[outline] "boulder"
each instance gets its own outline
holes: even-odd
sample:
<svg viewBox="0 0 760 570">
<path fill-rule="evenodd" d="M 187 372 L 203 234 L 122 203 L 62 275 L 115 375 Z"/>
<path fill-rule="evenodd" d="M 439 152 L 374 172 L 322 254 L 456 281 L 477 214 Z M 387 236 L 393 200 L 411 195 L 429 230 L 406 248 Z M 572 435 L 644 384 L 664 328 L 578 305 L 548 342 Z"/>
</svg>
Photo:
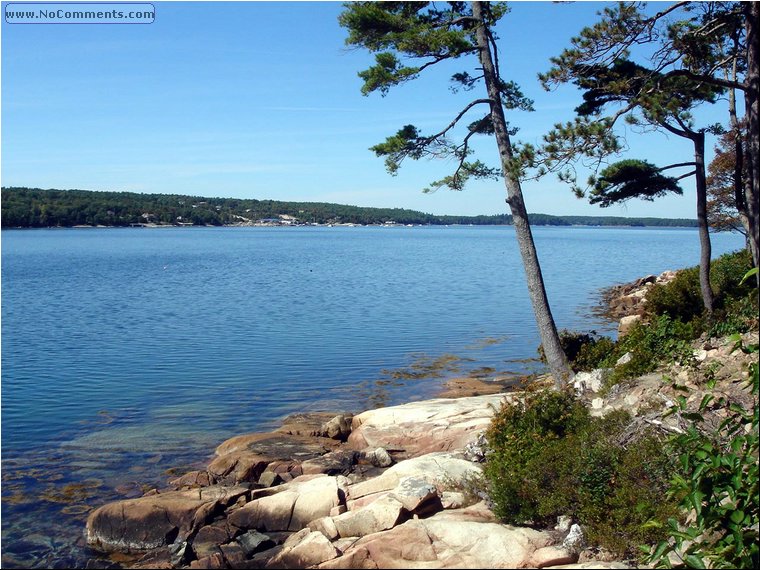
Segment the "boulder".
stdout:
<svg viewBox="0 0 760 570">
<path fill-rule="evenodd" d="M 465 498 L 463 493 L 454 491 L 443 491 L 440 496 L 443 509 L 458 509 L 463 507 L 465 502 Z"/>
<path fill-rule="evenodd" d="M 633 358 L 633 353 L 631 352 L 627 352 L 619 358 L 616 362 L 615 366 L 621 366 L 626 364 L 630 362 Z"/>
<path fill-rule="evenodd" d="M 235 540 L 241 547 L 245 553 L 246 557 L 250 557 L 256 553 L 266 550 L 275 546 L 275 542 L 268 536 L 253 530 L 251 530 L 237 537 Z"/>
<path fill-rule="evenodd" d="M 383 496 L 362 509 L 349 511 L 332 519 L 340 538 L 356 536 L 364 536 L 393 528 L 401 519 L 404 508 L 402 503 L 390 496 Z"/>
<path fill-rule="evenodd" d="M 218 547 L 226 563 L 226 568 L 238 568 L 245 567 L 244 565 L 247 557 L 246 552 L 237 542 L 231 542 L 233 543 L 223 544 Z"/>
<path fill-rule="evenodd" d="M 320 532 L 332 542 L 340 537 L 332 517 L 328 516 L 327 517 L 323 517 L 310 522 L 308 526 L 312 531 Z"/>
<path fill-rule="evenodd" d="M 364 460 L 376 467 L 389 467 L 395 462 L 386 449 L 380 447 L 372 451 L 364 453 Z"/>
<path fill-rule="evenodd" d="M 209 525 L 201 528 L 195 536 L 192 542 L 192 548 L 197 560 L 213 554 L 219 552 L 218 546 L 227 542 L 231 539 L 229 531 L 221 525 Z"/>
<path fill-rule="evenodd" d="M 562 547 L 558 546 L 545 546 L 535 551 L 531 558 L 531 567 L 542 568 L 575 563 L 578 559 L 578 554 Z"/>
<path fill-rule="evenodd" d="M 351 434 L 348 439 L 348 443 L 353 449 L 360 450 L 380 447 L 396 450 L 404 450 L 408 456 L 414 457 L 432 452 L 464 449 L 466 444 L 476 439 L 479 433 L 486 429 L 494 413 L 505 399 L 510 400 L 517 397 L 514 393 L 477 396 L 452 400 L 443 398 L 411 403 L 364 412 L 353 418 Z"/>
<path fill-rule="evenodd" d="M 191 569 L 206 570 L 217 570 L 227 568 L 222 553 L 218 552 L 211 555 L 191 562 L 190 567 Z"/>
<path fill-rule="evenodd" d="M 573 380 L 573 385 L 577 392 L 581 394 L 589 391 L 595 393 L 599 392 L 602 388 L 606 379 L 610 374 L 611 370 L 599 368 L 589 372 L 577 372 Z"/>
<path fill-rule="evenodd" d="M 351 431 L 351 428 L 353 416 L 351 415 L 342 414 L 334 417 L 320 427 L 320 435 L 328 438 L 342 441 L 346 441 Z"/>
<path fill-rule="evenodd" d="M 348 499 L 346 502 L 346 510 L 350 511 L 357 510 L 361 509 L 367 506 L 376 500 L 382 497 L 389 495 L 391 491 L 380 491 L 380 492 L 368 494 L 360 497 L 356 499 Z"/>
<path fill-rule="evenodd" d="M 228 522 L 238 528 L 265 531 L 289 531 L 300 530 L 313 520 L 329 515 L 332 509 L 340 503 L 337 483 L 334 477 L 321 476 L 312 479 L 298 480 L 276 487 L 268 489 L 272 494 L 255 498 L 241 508 L 229 513 Z"/>
<path fill-rule="evenodd" d="M 176 488 L 190 488 L 205 487 L 213 485 L 216 481 L 214 477 L 206 471 L 192 471 L 169 481 L 169 485 Z"/>
<path fill-rule="evenodd" d="M 185 540 L 215 515 L 237 500 L 248 493 L 248 488 L 240 486 L 234 487 L 213 486 L 202 488 L 167 492 L 139 498 L 113 502 L 98 508 L 89 515 L 86 525 L 86 534 L 87 544 L 96 549 L 107 551 L 118 550 L 127 552 L 153 549 L 179 541 Z"/>
<path fill-rule="evenodd" d="M 261 475 L 258 480 L 258 484 L 264 487 L 272 487 L 280 484 L 286 481 L 277 472 L 265 470 Z"/>
<path fill-rule="evenodd" d="M 230 513 L 228 520 L 231 525 L 243 529 L 253 529 L 263 531 L 281 531 L 289 529 L 293 508 L 298 495 L 292 492 L 280 492 L 273 495 L 253 500 L 243 507 Z"/>
<path fill-rule="evenodd" d="M 577 524 L 572 524 L 569 531 L 562 544 L 563 548 L 567 549 L 570 551 L 577 552 L 585 546 L 585 538 L 581 527 Z"/>
<path fill-rule="evenodd" d="M 480 433 L 477 438 L 466 445 L 463 451 L 464 458 L 472 462 L 483 463 L 485 460 L 489 450 L 487 439 L 484 433 Z"/>
<path fill-rule="evenodd" d="M 318 474 L 322 473 L 327 475 L 348 474 L 356 463 L 359 454 L 355 451 L 345 450 L 337 450 L 315 458 L 304 461 L 301 465 L 302 474 Z"/>
<path fill-rule="evenodd" d="M 422 479 L 414 477 L 405 477 L 400 480 L 398 485 L 389 495 L 400 502 L 407 511 L 412 512 L 416 511 L 419 507 L 430 500 L 438 497 L 437 490 L 435 486 Z"/>
<path fill-rule="evenodd" d="M 354 500 L 371 494 L 394 490 L 399 484 L 402 478 L 409 477 L 414 477 L 436 486 L 445 486 L 448 481 L 462 481 L 470 477 L 479 475 L 481 471 L 480 466 L 445 452 L 436 452 L 403 461 L 393 466 L 377 477 L 347 487 L 347 497 Z"/>
<path fill-rule="evenodd" d="M 283 425 L 276 431 L 288 434 L 295 435 L 315 437 L 324 437 L 341 441 L 345 441 L 351 430 L 351 422 L 354 415 L 347 413 L 343 413 L 337 414 L 333 412 L 305 412 L 290 415 L 283 420 Z"/>
<path fill-rule="evenodd" d="M 299 530 L 305 527 L 313 520 L 329 515 L 332 509 L 340 504 L 340 495 L 336 479 L 332 477 L 319 477 L 306 481 L 295 481 L 292 487 L 299 494 L 295 503 L 291 519 L 291 523 L 288 530 Z"/>
<path fill-rule="evenodd" d="M 624 336 L 634 325 L 642 320 L 642 316 L 637 314 L 621 317 L 618 328 L 618 336 Z"/>
<path fill-rule="evenodd" d="M 320 568 L 484 568 L 519 568 L 532 566 L 534 553 L 549 544 L 551 540 L 548 534 L 529 529 L 509 527 L 500 524 L 463 521 L 452 518 L 441 520 L 436 515 L 430 518 L 410 520 L 392 529 L 363 537 L 346 548 L 342 556 L 322 564 Z"/>
<path fill-rule="evenodd" d="M 321 532 L 313 532 L 309 529 L 303 529 L 286 540 L 281 550 L 267 562 L 266 568 L 278 568 L 297 569 L 311 567 L 336 558 L 340 553 Z"/>
</svg>

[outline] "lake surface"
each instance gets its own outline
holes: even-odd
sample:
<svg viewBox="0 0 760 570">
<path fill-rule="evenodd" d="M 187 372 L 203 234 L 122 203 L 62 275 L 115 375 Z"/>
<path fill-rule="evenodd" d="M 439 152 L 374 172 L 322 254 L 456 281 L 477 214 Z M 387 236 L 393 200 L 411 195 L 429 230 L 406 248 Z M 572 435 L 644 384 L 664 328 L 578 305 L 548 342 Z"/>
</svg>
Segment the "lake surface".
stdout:
<svg viewBox="0 0 760 570">
<path fill-rule="evenodd" d="M 163 485 L 171 468 L 188 469 L 207 460 L 216 445 L 232 435 L 271 428 L 286 414 L 307 410 L 358 410 L 432 396 L 446 378 L 484 367 L 519 373 L 534 372 L 538 339 L 512 227 L 207 228 L 3 230 L 2 237 L 2 545 L 4 566 L 53 567 L 82 566 L 90 555 L 83 546 L 82 531 L 88 511 L 106 501 L 133 495 L 144 485 Z M 589 311 L 601 287 L 698 263 L 698 239 L 696 229 L 537 227 L 534 232 L 557 327 L 614 333 L 615 324 L 596 321 Z M 450 354 L 460 357 L 434 378 L 422 381 L 401 380 L 391 371 L 430 362 Z M 714 256 L 744 246 L 739 235 L 713 235 Z"/>
</svg>

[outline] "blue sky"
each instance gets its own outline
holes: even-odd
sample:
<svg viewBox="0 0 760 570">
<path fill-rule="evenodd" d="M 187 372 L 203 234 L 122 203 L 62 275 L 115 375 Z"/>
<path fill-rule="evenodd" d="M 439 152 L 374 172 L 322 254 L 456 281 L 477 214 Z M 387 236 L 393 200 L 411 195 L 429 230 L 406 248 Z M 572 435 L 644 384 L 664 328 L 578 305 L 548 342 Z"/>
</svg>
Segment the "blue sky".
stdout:
<svg viewBox="0 0 760 570">
<path fill-rule="evenodd" d="M 450 73 L 473 68 L 464 61 L 442 69 L 433 68 L 418 80 L 391 91 L 388 96 L 361 96 L 358 72 L 373 60 L 367 52 L 345 49 L 345 33 L 336 22 L 343 5 L 338 2 L 156 2 L 156 22 L 148 25 L 14 25 L 2 22 L 2 185 L 128 191 L 284 200 L 325 201 L 366 206 L 410 208 L 438 214 L 491 214 L 507 212 L 502 182 L 478 182 L 460 193 L 443 190 L 425 195 L 420 189 L 449 173 L 450 164 L 438 161 L 405 164 L 394 178 L 368 148 L 410 122 L 426 132 L 442 129 L 477 91 L 454 95 L 448 89 Z M 550 56 L 557 55 L 605 3 L 516 2 L 499 27 L 502 68 L 535 102 L 536 113 L 514 113 L 508 119 L 522 129 L 516 138 L 535 143 L 557 121 L 569 120 L 580 96 L 569 86 L 547 94 L 538 83 L 535 74 L 548 69 Z M 695 217 L 695 200 L 690 179 L 684 182 L 685 195 L 603 209 L 577 199 L 552 176 L 523 185 L 529 211 L 556 214 Z M 662 165 L 692 159 L 688 142 L 670 136 L 630 134 L 631 154 Z M 495 141 L 484 137 L 478 144 L 478 157 L 496 165 Z M 725 111 L 719 105 L 704 111 L 704 122 L 724 121 Z"/>
</svg>

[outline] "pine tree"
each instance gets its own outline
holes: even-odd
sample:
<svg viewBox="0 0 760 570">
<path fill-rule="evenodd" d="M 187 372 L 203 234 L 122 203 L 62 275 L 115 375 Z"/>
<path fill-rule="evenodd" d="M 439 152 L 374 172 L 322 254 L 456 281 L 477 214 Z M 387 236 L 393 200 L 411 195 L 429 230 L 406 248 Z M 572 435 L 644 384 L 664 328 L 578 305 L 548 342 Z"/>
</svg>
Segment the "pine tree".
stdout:
<svg viewBox="0 0 760 570">
<path fill-rule="evenodd" d="M 424 136 L 414 125 L 407 125 L 371 149 L 379 156 L 385 157 L 387 171 L 395 174 L 403 160 L 437 157 L 453 158 L 456 166 L 452 174 L 432 183 L 428 191 L 444 187 L 461 191 L 469 179 L 502 177 L 506 186 L 507 202 L 512 213 L 515 232 L 525 271 L 529 293 L 547 361 L 558 388 L 565 387 L 573 375 L 561 345 L 548 300 L 520 184 L 523 167 L 520 153 L 516 153 L 510 138 L 516 131 L 509 129 L 504 110 L 531 109 L 532 102 L 523 95 L 516 83 L 504 79 L 500 72 L 498 44 L 494 26 L 508 12 L 505 3 L 475 2 L 449 2 L 445 4 L 422 2 L 356 2 L 348 4 L 339 21 L 349 32 L 347 44 L 364 48 L 375 54 L 375 65 L 359 73 L 364 82 L 362 91 L 365 95 L 375 91 L 385 94 L 392 87 L 418 78 L 423 71 L 442 62 L 465 58 L 475 61 L 475 76 L 468 70 L 454 74 L 452 80 L 459 89 L 471 91 L 478 85 L 485 87 L 483 96 L 474 99 L 458 112 L 450 123 L 436 133 Z M 472 160 L 471 138 L 476 135 L 493 136 L 497 144 L 501 163 L 498 168 L 490 167 L 478 160 Z M 479 111 L 467 125 L 465 134 L 458 143 L 451 140 L 454 129 Z M 418 60 L 419 64 L 409 65 L 400 59 Z"/>
</svg>

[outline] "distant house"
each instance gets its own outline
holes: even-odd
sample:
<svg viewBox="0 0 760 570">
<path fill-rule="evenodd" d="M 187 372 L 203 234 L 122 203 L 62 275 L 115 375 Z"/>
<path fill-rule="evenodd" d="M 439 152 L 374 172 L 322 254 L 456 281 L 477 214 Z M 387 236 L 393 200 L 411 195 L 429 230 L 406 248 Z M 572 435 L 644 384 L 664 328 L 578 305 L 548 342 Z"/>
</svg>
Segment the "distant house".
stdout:
<svg viewBox="0 0 760 570">
<path fill-rule="evenodd" d="M 283 225 L 291 225 L 296 224 L 298 223 L 298 219 L 296 217 L 289 215 L 284 214 L 280 214 L 279 217 L 280 220 Z"/>
</svg>

